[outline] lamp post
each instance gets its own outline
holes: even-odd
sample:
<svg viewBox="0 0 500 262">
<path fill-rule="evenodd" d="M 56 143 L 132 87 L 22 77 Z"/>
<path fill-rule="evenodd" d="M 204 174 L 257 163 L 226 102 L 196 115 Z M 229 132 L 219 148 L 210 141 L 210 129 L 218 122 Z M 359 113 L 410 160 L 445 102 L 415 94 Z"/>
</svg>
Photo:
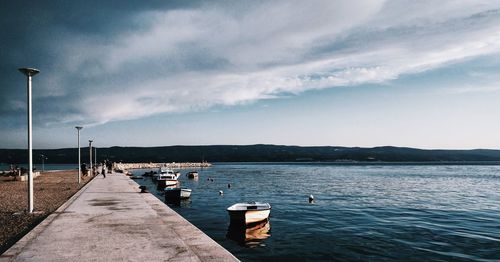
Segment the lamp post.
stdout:
<svg viewBox="0 0 500 262">
<path fill-rule="evenodd" d="M 93 174 L 92 163 L 92 144 L 93 140 L 89 140 L 89 148 L 90 162 L 89 160 L 90 164 L 90 170 L 91 174 Z"/>
<path fill-rule="evenodd" d="M 78 182 L 80 185 L 81 181 L 81 171 L 80 154 L 80 130 L 84 127 L 80 126 L 76 126 L 78 137 Z"/>
<path fill-rule="evenodd" d="M 32 77 L 40 72 L 38 69 L 30 68 L 19 68 L 18 70 L 27 76 L 27 107 L 28 129 L 28 188 L 28 212 L 31 213 L 33 212 L 33 170 L 32 147 Z"/>
<path fill-rule="evenodd" d="M 94 147 L 94 163 L 96 166 L 96 170 L 97 168 L 97 148 Z"/>
<path fill-rule="evenodd" d="M 42 172 L 44 172 L 44 160 L 47 159 L 45 155 L 41 154 L 40 155 L 42 159 Z"/>
</svg>

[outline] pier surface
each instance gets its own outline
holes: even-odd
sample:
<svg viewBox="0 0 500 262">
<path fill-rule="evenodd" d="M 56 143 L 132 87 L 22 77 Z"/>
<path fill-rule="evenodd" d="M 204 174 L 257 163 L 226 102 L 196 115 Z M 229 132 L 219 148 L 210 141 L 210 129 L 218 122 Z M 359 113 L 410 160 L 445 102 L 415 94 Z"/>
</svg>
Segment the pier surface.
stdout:
<svg viewBox="0 0 500 262">
<path fill-rule="evenodd" d="M 13 246 L 0 256 L 0 261 L 168 261 L 239 261 L 234 256 L 151 194 L 147 193 L 139 193 L 138 184 L 125 175 L 119 173 L 107 174 L 105 179 L 100 175 L 90 182 L 75 195 Z"/>
</svg>

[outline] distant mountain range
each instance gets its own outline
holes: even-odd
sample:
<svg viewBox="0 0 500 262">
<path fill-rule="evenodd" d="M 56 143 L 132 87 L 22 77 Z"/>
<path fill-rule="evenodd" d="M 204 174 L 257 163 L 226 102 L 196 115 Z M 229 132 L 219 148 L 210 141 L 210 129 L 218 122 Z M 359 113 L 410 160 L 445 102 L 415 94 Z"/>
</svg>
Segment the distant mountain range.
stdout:
<svg viewBox="0 0 500 262">
<path fill-rule="evenodd" d="M 427 162 L 500 161 L 500 150 L 477 149 L 473 150 L 428 150 L 388 146 L 371 148 L 326 146 L 310 147 L 271 145 L 211 145 L 209 146 L 175 146 L 153 147 L 114 147 L 97 149 L 97 160 L 100 162 L 105 159 L 118 162 L 199 162 L 203 161 L 214 162 Z M 76 147 L 62 149 L 38 149 L 33 152 L 34 163 L 41 163 L 41 153 L 47 157 L 45 163 L 76 163 L 78 154 Z M 13 164 L 27 163 L 27 149 L 0 149 L 0 163 Z M 82 162 L 88 162 L 89 156 L 88 147 L 81 149 Z"/>
</svg>

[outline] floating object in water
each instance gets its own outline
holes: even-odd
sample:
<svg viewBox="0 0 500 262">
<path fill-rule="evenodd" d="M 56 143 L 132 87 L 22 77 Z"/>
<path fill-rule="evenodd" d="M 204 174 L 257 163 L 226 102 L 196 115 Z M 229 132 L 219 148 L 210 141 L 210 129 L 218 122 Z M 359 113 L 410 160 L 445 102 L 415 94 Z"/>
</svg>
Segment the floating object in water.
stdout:
<svg viewBox="0 0 500 262">
<path fill-rule="evenodd" d="M 228 184 L 228 188 L 231 188 L 231 184 L 229 182 Z"/>
<path fill-rule="evenodd" d="M 309 197 L 309 203 L 313 203 L 314 201 L 314 196 L 311 194 Z"/>
<path fill-rule="evenodd" d="M 268 219 L 271 209 L 270 203 L 252 202 L 247 203 L 237 203 L 227 208 L 230 218 L 232 224 L 241 224 L 246 225 L 262 221 Z"/>
<path fill-rule="evenodd" d="M 192 191 L 191 189 L 183 188 L 165 188 L 164 191 L 166 200 L 186 199 L 190 197 Z"/>
<path fill-rule="evenodd" d="M 219 195 L 223 195 L 223 191 L 221 189 L 219 192 Z"/>
<path fill-rule="evenodd" d="M 189 179 L 193 179 L 198 178 L 198 172 L 194 171 L 191 171 L 186 174 L 186 175 Z"/>
</svg>

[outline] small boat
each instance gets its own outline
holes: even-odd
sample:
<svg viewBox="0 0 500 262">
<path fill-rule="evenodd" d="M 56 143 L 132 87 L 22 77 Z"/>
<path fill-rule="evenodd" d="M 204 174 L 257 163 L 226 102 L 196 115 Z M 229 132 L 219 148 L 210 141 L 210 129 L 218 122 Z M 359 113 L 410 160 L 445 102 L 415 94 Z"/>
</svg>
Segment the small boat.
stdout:
<svg viewBox="0 0 500 262">
<path fill-rule="evenodd" d="M 198 174 L 199 176 L 198 172 L 194 171 L 191 171 L 186 174 L 186 175 L 189 179 L 193 179 L 198 178 Z"/>
<path fill-rule="evenodd" d="M 164 191 L 166 200 L 170 200 L 182 199 L 186 199 L 190 197 L 192 191 L 191 189 L 183 188 L 165 188 Z"/>
<path fill-rule="evenodd" d="M 268 219 L 271 209 L 270 203 L 252 202 L 247 203 L 238 203 L 231 206 L 227 209 L 230 217 L 231 223 L 236 224 L 242 224 L 247 225 L 259 222 Z"/>
</svg>

